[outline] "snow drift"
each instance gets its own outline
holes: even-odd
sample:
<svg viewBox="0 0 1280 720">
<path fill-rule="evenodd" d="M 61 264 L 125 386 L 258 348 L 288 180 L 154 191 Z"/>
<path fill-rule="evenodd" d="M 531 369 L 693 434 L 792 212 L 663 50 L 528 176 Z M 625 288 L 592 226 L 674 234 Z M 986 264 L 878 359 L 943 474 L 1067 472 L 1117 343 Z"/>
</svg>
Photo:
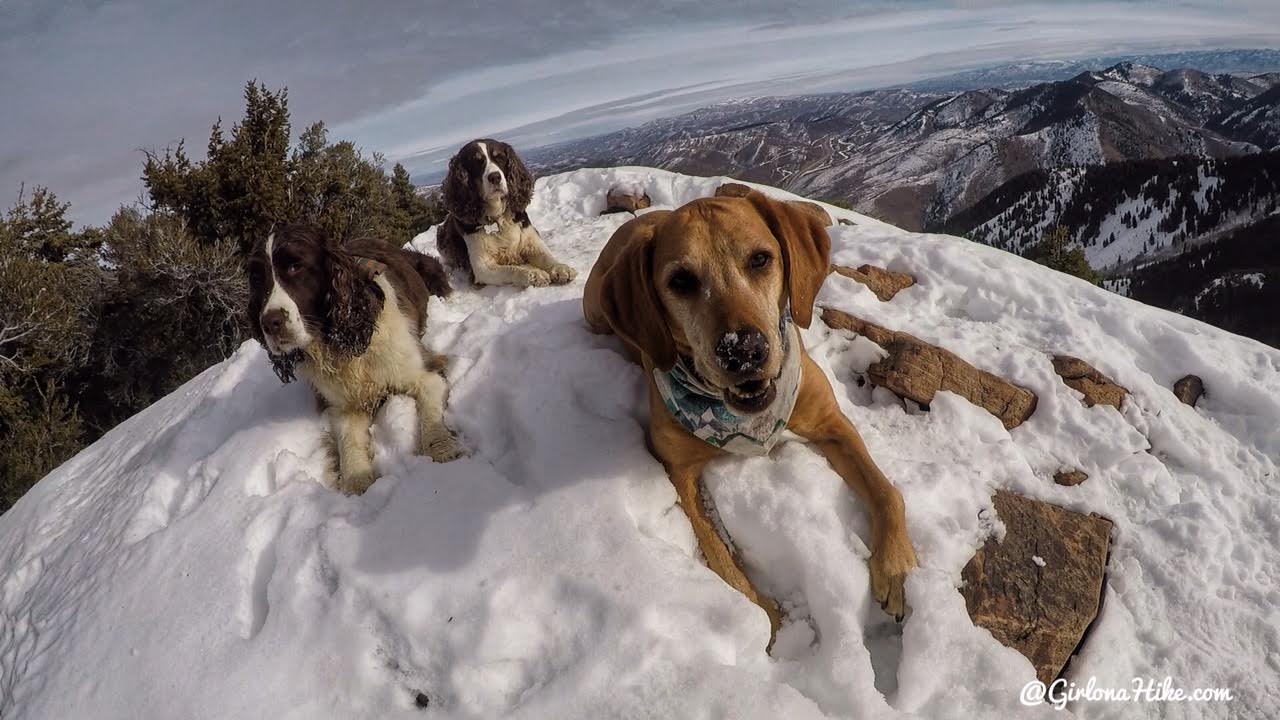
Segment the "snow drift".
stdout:
<svg viewBox="0 0 1280 720">
<path fill-rule="evenodd" d="M 1001 487 L 1115 521 L 1114 543 L 1102 614 L 1069 679 L 1127 688 L 1135 677 L 1172 678 L 1175 687 L 1231 687 L 1230 703 L 1076 703 L 1066 711 L 1090 717 L 1274 717 L 1280 707 L 1280 507 L 1274 497 L 1280 453 L 1280 351 L 1123 298 L 999 251 L 956 238 L 908 233 L 832 206 L 829 213 L 856 223 L 832 227 L 835 261 L 909 271 L 919 281 L 886 304 L 854 281 L 833 274 L 818 300 L 942 346 L 1040 395 L 1039 409 L 1016 430 L 946 392 L 924 413 L 854 380 L 879 354 L 874 344 L 813 322 L 804 340 L 885 473 L 901 488 L 921 566 L 907 583 L 912 614 L 899 626 L 869 600 L 867 520 L 851 493 L 818 455 L 800 442 L 784 442 L 768 457 L 713 462 L 705 480 L 752 576 L 789 614 L 771 658 L 765 615 L 702 565 L 670 484 L 643 444 L 643 379 L 613 338 L 589 335 L 580 314 L 581 284 L 604 241 L 629 215 L 598 216 L 611 185 L 638 185 L 662 208 L 711 194 L 721 181 L 639 168 L 578 171 L 541 180 L 530 213 L 555 254 L 578 269 L 579 280 L 565 288 L 464 290 L 433 306 L 427 342 L 451 358 L 449 420 L 475 452 L 443 466 L 410 454 L 413 404 L 398 397 L 379 416 L 374 439 L 382 477 L 365 497 L 346 498 L 320 485 L 322 423 L 303 384 L 280 385 L 254 342 L 93 444 L 45 479 L 0 520 L 0 716 L 7 718 L 154 718 L 475 717 L 582 718 L 1061 717 L 1047 706 L 1023 707 L 1018 691 L 1035 677 L 1030 663 L 970 623 L 958 587 L 961 568 L 993 528 L 990 497 Z M 1133 392 L 1123 410 L 1086 408 L 1051 369 L 1055 351 L 1081 355 Z M 1168 388 L 1185 373 L 1199 374 L 1209 390 L 1197 409 L 1180 404 Z M 1049 479 L 1062 466 L 1086 470 L 1089 481 L 1067 489 Z M 433 251 L 430 232 L 414 242 Z"/>
</svg>

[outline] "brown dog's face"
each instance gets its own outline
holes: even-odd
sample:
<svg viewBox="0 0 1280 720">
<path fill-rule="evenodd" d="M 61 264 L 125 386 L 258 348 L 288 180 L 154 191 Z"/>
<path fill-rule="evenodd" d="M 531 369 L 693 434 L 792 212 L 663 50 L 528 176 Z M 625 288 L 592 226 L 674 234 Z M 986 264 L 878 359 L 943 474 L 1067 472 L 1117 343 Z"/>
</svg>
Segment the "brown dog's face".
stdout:
<svg viewBox="0 0 1280 720">
<path fill-rule="evenodd" d="M 736 410 L 748 413 L 763 411 L 776 396 L 774 382 L 783 368 L 783 340 L 778 326 L 786 303 L 783 248 L 760 213 L 746 201 L 724 199 L 693 202 L 674 212 L 654 236 L 653 280 L 678 351 L 692 359 L 694 368 L 704 381 L 722 390 L 725 402 Z"/>
<path fill-rule="evenodd" d="M 599 305 L 612 330 L 650 359 L 654 367 L 668 371 L 680 355 L 688 357 L 704 382 L 719 388 L 726 403 L 741 413 L 763 412 L 776 398 L 775 382 L 783 366 L 783 341 L 778 324 L 787 305 L 797 326 L 809 327 L 815 298 L 829 271 L 830 242 L 823 223 L 812 213 L 754 191 L 743 197 L 703 198 L 668 213 L 637 218 L 620 228 L 621 249 L 600 279 Z"/>
</svg>

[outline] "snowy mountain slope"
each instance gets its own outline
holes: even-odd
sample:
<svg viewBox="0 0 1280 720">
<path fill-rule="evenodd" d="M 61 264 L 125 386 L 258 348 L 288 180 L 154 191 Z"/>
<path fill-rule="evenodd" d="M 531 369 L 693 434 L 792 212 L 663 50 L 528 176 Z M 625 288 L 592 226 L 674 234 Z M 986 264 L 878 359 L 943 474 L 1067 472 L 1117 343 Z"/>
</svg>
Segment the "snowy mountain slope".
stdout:
<svg viewBox="0 0 1280 720">
<path fill-rule="evenodd" d="M 629 163 L 664 167 L 694 174 L 716 175 L 731 170 L 742 179 L 781 185 L 814 169 L 851 160 L 852 151 L 927 103 L 941 96 L 900 89 L 841 94 L 754 98 L 724 102 L 674 117 L 661 119 L 615 133 L 531 151 L 525 157 L 532 165 L 546 172 L 600 164 L 613 165 L 620 159 Z"/>
<path fill-rule="evenodd" d="M 1280 212 L 1257 222 L 1229 232 L 1210 243 L 1204 243 L 1173 257 L 1141 264 L 1123 276 L 1115 279 L 1120 284 L 1115 289 L 1134 299 L 1208 322 L 1218 327 L 1259 340 L 1274 347 L 1280 347 L 1280 323 L 1276 322 L 1275 309 L 1280 306 L 1280 244 L 1274 241 L 1280 234 Z"/>
<path fill-rule="evenodd" d="M 528 156 L 542 171 L 555 172 L 579 167 L 642 164 L 695 174 L 727 174 L 774 185 L 811 197 L 841 199 L 874 216 L 913 230 L 940 224 L 976 203 L 1001 184 L 1027 172 L 1076 165 L 1179 156 L 1228 157 L 1258 150 L 1251 139 L 1266 136 L 1264 131 L 1235 122 L 1206 129 L 1208 119 L 1235 111 L 1269 88 L 1268 78 L 1209 74 L 1193 70 L 1165 70 L 1123 62 L 1102 70 L 1010 91 L 996 87 L 951 93 L 900 88 L 853 94 L 751 99 L 721 104 L 614 133 L 533 151 Z"/>
<path fill-rule="evenodd" d="M 1256 96 L 1235 110 L 1227 113 L 1213 121 L 1210 127 L 1219 132 L 1227 133 L 1265 149 L 1273 149 L 1280 148 L 1280 84 L 1275 84 L 1269 90 Z"/>
<path fill-rule="evenodd" d="M 40 718 L 491 718 L 1274 717 L 1280 708 L 1280 508 L 1275 501 L 1280 453 L 1280 351 L 1126 299 L 991 248 L 951 237 L 913 234 L 831 207 L 832 215 L 857 223 L 832 228 L 835 261 L 911 272 L 920 281 L 886 304 L 852 280 L 832 275 L 819 300 L 917 335 L 1040 394 L 1037 414 L 1014 431 L 954 395 L 942 393 L 924 414 L 854 380 L 879 353 L 868 341 L 813 324 L 804 341 L 883 470 L 901 489 L 921 566 L 907 583 L 912 612 L 899 627 L 869 601 L 865 516 L 840 480 L 809 447 L 787 441 L 768 458 L 723 459 L 710 466 L 706 482 L 753 578 L 789 611 L 772 658 L 765 654 L 768 620 L 699 562 L 689 528 L 659 464 L 645 451 L 642 373 L 623 359 L 617 339 L 589 335 L 579 314 L 582 282 L 599 249 L 627 216 L 598 216 L 609 186 L 638 185 L 661 207 L 709 195 L 721 181 L 640 168 L 577 171 L 540 180 L 530 214 L 555 254 L 579 269 L 579 280 L 565 288 L 465 290 L 434 306 L 427 341 L 451 357 L 449 419 L 474 449 L 473 456 L 442 466 L 408 454 L 412 404 L 392 401 L 374 429 L 381 478 L 363 498 L 345 498 L 319 485 L 322 424 L 303 385 L 280 385 L 254 343 L 112 431 L 41 482 L 0 520 L 0 711 L 5 720 Z M 970 623 L 957 587 L 961 569 L 992 528 L 991 496 L 1002 487 L 1115 521 L 1110 578 L 1099 623 L 1069 677 L 1104 687 L 1132 687 L 1133 677 L 1171 678 L 1177 687 L 1231 687 L 1231 704 L 1075 704 L 1065 713 L 1019 704 L 1019 690 L 1035 677 L 1031 664 Z M 1052 372 L 1050 353 L 1080 354 L 1133 391 L 1123 410 L 1088 408 Z M 1167 388 L 1187 371 L 1203 376 L 1209 392 L 1196 410 L 1179 403 Z M 1079 487 L 1059 487 L 1048 478 L 1062 466 L 1081 467 L 1092 477 Z"/>
<path fill-rule="evenodd" d="M 1191 157 L 1146 160 L 1027 173 L 999 187 L 978 203 L 937 228 L 1020 254 L 1040 241 L 1048 229 L 1060 225 L 1069 229 L 1072 240 L 1084 248 L 1090 264 L 1102 271 L 1183 252 L 1189 247 L 1265 218 L 1280 209 L 1280 151 L 1217 159 Z"/>
</svg>

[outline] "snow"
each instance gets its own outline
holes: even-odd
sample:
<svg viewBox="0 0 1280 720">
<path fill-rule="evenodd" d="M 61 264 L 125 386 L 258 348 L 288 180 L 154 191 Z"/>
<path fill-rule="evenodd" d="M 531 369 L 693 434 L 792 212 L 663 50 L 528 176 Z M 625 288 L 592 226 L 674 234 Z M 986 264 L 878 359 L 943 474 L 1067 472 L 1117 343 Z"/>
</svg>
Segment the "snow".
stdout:
<svg viewBox="0 0 1280 720">
<path fill-rule="evenodd" d="M 991 248 L 955 238 L 908 233 L 829 205 L 832 216 L 858 222 L 831 228 L 835 261 L 911 272 L 919 281 L 886 304 L 853 280 L 832 275 L 819 300 L 937 344 L 1040 395 L 1036 415 L 1013 431 L 957 396 L 942 392 L 923 413 L 858 380 L 879 348 L 815 322 L 803 339 L 882 469 L 902 491 L 921 567 L 907 581 L 911 614 L 898 626 L 869 600 L 867 525 L 858 502 L 819 456 L 800 442 L 784 442 L 767 458 L 727 458 L 711 464 L 705 481 L 749 573 L 790 615 L 770 657 L 766 616 L 704 567 L 663 470 L 644 448 L 644 381 L 613 338 L 590 335 L 580 317 L 581 286 L 600 247 L 628 215 L 598 216 L 611 185 L 640 186 L 660 208 L 711 194 L 721 181 L 640 168 L 588 169 L 539 180 L 530 214 L 554 253 L 580 271 L 576 283 L 561 288 L 466 290 L 433 307 L 427 342 L 451 358 L 449 419 L 474 452 L 445 466 L 409 454 L 413 404 L 396 398 L 381 413 L 373 437 L 382 477 L 364 497 L 344 497 L 320 485 L 322 423 L 303 384 L 281 385 L 253 342 L 110 433 L 47 477 L 0 520 L 0 716 L 7 718 L 628 718 L 1275 717 L 1280 708 L 1280 509 L 1274 499 L 1280 450 L 1280 351 L 1186 318 L 1142 305 Z M 1068 679 L 1129 688 L 1134 677 L 1172 678 L 1176 688 L 1229 687 L 1231 703 L 1072 703 L 1065 713 L 1020 704 L 1019 692 L 1035 675 L 1029 662 L 970 623 L 958 588 L 961 568 L 988 536 L 1003 531 L 991 501 L 999 487 L 1110 518 L 1116 525 L 1102 615 Z M 1122 410 L 1086 406 L 1051 370 L 1055 351 L 1080 355 L 1132 391 Z M 1168 388 L 1186 372 L 1201 376 L 1209 390 L 1196 409 L 1180 404 Z M 1059 487 L 1050 475 L 1065 465 L 1090 474 L 1082 486 Z"/>
</svg>

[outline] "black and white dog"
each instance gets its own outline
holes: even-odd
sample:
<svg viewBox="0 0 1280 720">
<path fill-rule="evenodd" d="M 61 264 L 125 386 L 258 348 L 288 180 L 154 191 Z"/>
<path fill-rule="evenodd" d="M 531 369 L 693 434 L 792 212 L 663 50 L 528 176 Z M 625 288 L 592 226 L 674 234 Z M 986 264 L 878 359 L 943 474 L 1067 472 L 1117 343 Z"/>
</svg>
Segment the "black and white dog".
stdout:
<svg viewBox="0 0 1280 720">
<path fill-rule="evenodd" d="M 552 256 L 531 223 L 526 210 L 532 198 L 534 179 L 511 145 L 490 138 L 470 141 L 451 159 L 443 186 L 443 199 L 448 216 L 437 232 L 437 249 L 447 264 L 466 269 L 472 282 L 478 284 L 513 285 L 522 287 L 569 283 L 576 275 L 576 271 Z"/>
<path fill-rule="evenodd" d="M 440 463 L 460 456 L 461 448 L 443 420 L 447 391 L 442 359 L 421 344 L 430 295 L 446 296 L 451 292 L 445 271 L 434 258 L 375 239 L 361 239 L 340 243 L 305 224 L 283 226 L 258 244 L 248 261 L 250 284 L 248 318 L 255 337 L 264 345 L 282 382 L 292 381 L 295 367 L 311 385 L 329 422 L 338 468 L 337 489 L 349 494 L 362 494 L 376 478 L 370 444 L 372 417 L 389 394 L 406 394 L 416 401 L 418 416 L 418 452 Z"/>
</svg>

